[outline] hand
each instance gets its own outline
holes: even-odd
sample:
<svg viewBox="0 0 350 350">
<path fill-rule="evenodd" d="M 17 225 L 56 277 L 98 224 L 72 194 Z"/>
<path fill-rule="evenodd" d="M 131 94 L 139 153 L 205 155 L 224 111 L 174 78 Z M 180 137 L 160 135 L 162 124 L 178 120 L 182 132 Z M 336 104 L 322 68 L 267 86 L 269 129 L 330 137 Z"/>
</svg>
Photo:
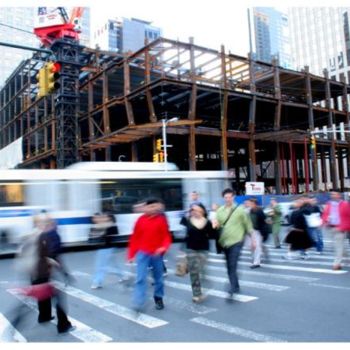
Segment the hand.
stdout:
<svg viewBox="0 0 350 350">
<path fill-rule="evenodd" d="M 155 252 L 155 255 L 159 255 L 163 254 L 166 250 L 164 247 L 162 247 L 158 248 Z"/>
<path fill-rule="evenodd" d="M 134 258 L 131 258 L 127 260 L 127 263 L 130 264 L 134 263 L 135 258 L 134 260 Z"/>
<path fill-rule="evenodd" d="M 213 219 L 212 222 L 212 227 L 215 229 L 219 227 L 219 223 L 217 219 Z"/>
</svg>

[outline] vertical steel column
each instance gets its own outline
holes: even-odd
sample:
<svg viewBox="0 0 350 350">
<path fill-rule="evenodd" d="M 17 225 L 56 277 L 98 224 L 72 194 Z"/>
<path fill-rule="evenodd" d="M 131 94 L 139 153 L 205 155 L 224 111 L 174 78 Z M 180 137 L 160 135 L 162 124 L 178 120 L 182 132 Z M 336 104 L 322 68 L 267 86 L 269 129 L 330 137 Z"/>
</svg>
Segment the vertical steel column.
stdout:
<svg viewBox="0 0 350 350">
<path fill-rule="evenodd" d="M 221 47 L 221 66 L 222 86 L 224 91 L 223 94 L 223 101 L 221 101 L 221 93 L 219 94 L 220 102 L 220 108 L 221 130 L 221 170 L 228 170 L 228 160 L 227 137 L 227 130 L 228 118 L 227 114 L 228 108 L 228 96 L 227 87 L 226 64 L 226 60 L 225 49 L 223 45 Z"/>
<path fill-rule="evenodd" d="M 308 143 L 306 137 L 304 140 L 304 164 L 305 172 L 304 176 L 305 180 L 305 188 L 306 192 L 309 192 L 309 165 L 308 148 Z"/>
<path fill-rule="evenodd" d="M 255 130 L 255 125 L 256 103 L 256 97 L 255 74 L 255 64 L 251 54 L 251 52 L 248 56 L 249 66 L 250 86 L 250 90 L 252 95 L 250 103 L 249 112 L 249 143 L 248 147 L 249 151 L 249 166 L 248 164 L 249 169 L 250 181 L 256 181 L 256 167 L 255 144 L 254 138 Z"/>
</svg>

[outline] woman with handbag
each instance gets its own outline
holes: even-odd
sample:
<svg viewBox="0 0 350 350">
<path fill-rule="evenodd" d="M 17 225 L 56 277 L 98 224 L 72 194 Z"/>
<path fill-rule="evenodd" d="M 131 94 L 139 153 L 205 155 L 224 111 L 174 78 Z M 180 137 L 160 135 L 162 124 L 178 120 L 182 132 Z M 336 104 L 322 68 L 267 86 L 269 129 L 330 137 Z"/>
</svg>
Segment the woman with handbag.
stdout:
<svg viewBox="0 0 350 350">
<path fill-rule="evenodd" d="M 215 238 L 215 232 L 210 221 L 207 219 L 207 212 L 204 206 L 200 203 L 191 205 L 188 217 L 184 216 L 179 223 L 186 227 L 186 236 L 185 240 L 186 248 L 186 258 L 188 266 L 187 266 L 190 277 L 193 296 L 192 301 L 196 303 L 201 303 L 204 299 L 201 287 L 201 274 L 203 274 L 209 248 L 209 238 Z"/>
</svg>

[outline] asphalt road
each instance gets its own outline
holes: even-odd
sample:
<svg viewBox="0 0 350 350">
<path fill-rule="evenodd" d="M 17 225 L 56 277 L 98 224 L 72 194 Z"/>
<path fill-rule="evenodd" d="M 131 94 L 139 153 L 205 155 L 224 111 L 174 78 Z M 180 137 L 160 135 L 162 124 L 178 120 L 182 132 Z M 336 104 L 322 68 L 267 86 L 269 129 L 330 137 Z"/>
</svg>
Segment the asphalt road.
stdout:
<svg viewBox="0 0 350 350">
<path fill-rule="evenodd" d="M 149 301 L 143 313 L 138 315 L 131 308 L 132 284 L 119 283 L 116 276 L 108 274 L 102 289 L 94 290 L 90 289 L 96 251 L 70 252 L 62 256 L 77 281 L 66 288 L 61 282 L 56 285 L 66 293 L 69 317 L 76 328 L 72 333 L 57 335 L 55 320 L 47 324 L 38 324 L 36 306 L 31 299 L 20 299 L 15 289 L 20 283 L 18 276 L 13 269 L 14 259 L 0 259 L 0 342 L 13 341 L 8 332 L 11 328 L 12 310 L 16 302 L 25 303 L 28 313 L 21 326 L 14 330 L 17 341 L 38 342 L 215 342 L 350 342 L 349 322 L 350 308 L 349 297 L 350 293 L 349 258 L 345 260 L 344 270 L 332 271 L 333 252 L 331 238 L 326 234 L 325 241 L 325 251 L 323 255 L 317 255 L 313 249 L 308 260 L 299 260 L 287 261 L 282 257 L 286 252 L 286 247 L 275 249 L 268 242 L 269 260 L 264 262 L 260 269 L 250 270 L 251 256 L 249 250 L 244 249 L 240 261 L 239 268 L 241 291 L 230 303 L 226 299 L 227 279 L 224 258 L 213 251 L 209 254 L 205 283 L 207 298 L 201 305 L 192 304 L 189 276 L 181 277 L 175 276 L 174 271 L 179 244 L 174 244 L 166 257 L 169 273 L 165 280 L 165 310 L 157 311 L 153 305 L 151 277 L 149 287 Z M 125 249 L 121 248 L 116 256 L 120 266 L 132 279 L 136 267 L 124 264 Z"/>
</svg>

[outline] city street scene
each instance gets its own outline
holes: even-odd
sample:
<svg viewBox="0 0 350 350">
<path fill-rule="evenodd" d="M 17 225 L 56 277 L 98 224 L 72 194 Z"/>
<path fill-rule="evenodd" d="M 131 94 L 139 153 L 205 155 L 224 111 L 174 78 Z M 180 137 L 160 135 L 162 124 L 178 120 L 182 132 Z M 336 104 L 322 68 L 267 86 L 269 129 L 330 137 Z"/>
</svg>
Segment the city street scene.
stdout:
<svg viewBox="0 0 350 350">
<path fill-rule="evenodd" d="M 350 9 L 345 1 L 329 5 L 326 1 L 272 5 L 249 2 L 244 5 L 225 0 L 209 5 L 179 0 L 170 11 L 162 0 L 122 2 L 107 6 L 85 0 L 80 8 L 63 0 L 62 7 L 30 7 L 21 1 L 0 5 L 0 343 L 9 346 L 15 343 L 220 343 L 274 343 L 341 344 L 349 342 L 350 238 Z"/>
</svg>

